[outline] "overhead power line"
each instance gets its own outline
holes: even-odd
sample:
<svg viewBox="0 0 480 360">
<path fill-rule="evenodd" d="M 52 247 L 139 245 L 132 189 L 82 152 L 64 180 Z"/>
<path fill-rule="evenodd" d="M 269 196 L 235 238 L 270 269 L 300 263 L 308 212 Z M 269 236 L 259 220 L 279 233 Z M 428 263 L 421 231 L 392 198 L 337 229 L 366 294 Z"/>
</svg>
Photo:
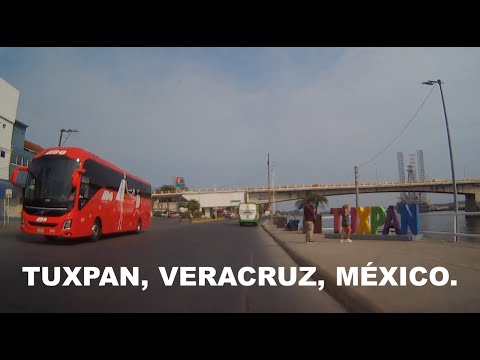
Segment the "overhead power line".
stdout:
<svg viewBox="0 0 480 360">
<path fill-rule="evenodd" d="M 363 166 L 368 164 L 376 159 L 386 151 L 403 133 L 413 121 L 435 88 L 433 85 L 430 91 L 420 106 L 412 117 L 395 138 L 382 150 L 373 157 L 366 161 L 360 164 L 359 167 L 363 167 Z"/>
</svg>

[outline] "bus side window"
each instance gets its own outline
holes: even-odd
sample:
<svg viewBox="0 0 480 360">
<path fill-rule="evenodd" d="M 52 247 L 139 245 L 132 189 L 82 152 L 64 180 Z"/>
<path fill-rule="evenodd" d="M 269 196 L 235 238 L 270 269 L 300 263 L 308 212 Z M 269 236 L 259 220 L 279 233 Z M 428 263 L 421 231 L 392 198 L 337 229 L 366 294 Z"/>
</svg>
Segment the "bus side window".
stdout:
<svg viewBox="0 0 480 360">
<path fill-rule="evenodd" d="M 84 183 L 82 183 L 80 187 L 80 198 L 83 198 L 88 199 L 89 197 L 89 185 Z"/>
<path fill-rule="evenodd" d="M 90 197 L 89 190 L 89 178 L 84 176 L 82 176 L 80 187 L 79 200 L 79 207 L 81 208 L 86 204 Z"/>
</svg>

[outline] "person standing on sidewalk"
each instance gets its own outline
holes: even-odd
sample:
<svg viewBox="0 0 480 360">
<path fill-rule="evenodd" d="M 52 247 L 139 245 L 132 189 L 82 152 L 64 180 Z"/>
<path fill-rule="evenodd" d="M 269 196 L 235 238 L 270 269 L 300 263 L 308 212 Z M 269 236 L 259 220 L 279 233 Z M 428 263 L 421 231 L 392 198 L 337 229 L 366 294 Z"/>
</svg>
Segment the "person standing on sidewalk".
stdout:
<svg viewBox="0 0 480 360">
<path fill-rule="evenodd" d="M 341 242 L 350 242 L 351 244 L 352 240 L 350 239 L 351 227 L 351 221 L 350 217 L 349 206 L 348 204 L 343 204 L 342 209 L 341 215 L 342 221 Z M 347 237 L 346 241 L 343 238 L 343 234 L 345 233 Z"/>
<path fill-rule="evenodd" d="M 305 227 L 306 241 L 307 243 L 311 243 L 315 242 L 312 238 L 314 226 L 315 218 L 315 208 L 313 207 L 313 203 L 311 199 L 309 199 L 304 207 L 304 221 Z"/>
</svg>

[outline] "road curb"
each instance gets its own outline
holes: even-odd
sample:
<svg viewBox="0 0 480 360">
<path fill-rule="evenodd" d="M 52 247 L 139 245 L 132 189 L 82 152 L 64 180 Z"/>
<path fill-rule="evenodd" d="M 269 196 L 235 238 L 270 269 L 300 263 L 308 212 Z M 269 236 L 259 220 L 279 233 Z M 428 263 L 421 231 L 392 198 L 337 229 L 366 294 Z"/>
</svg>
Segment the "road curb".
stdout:
<svg viewBox="0 0 480 360">
<path fill-rule="evenodd" d="M 336 275 L 335 275 L 300 255 L 293 250 L 275 235 L 271 232 L 262 224 L 262 228 L 276 241 L 299 266 L 315 267 L 317 270 L 313 276 L 315 281 L 324 280 L 324 290 L 330 295 L 346 309 L 350 312 L 357 313 L 381 313 L 386 312 L 379 305 L 350 287 L 344 286 L 337 286 Z"/>
</svg>

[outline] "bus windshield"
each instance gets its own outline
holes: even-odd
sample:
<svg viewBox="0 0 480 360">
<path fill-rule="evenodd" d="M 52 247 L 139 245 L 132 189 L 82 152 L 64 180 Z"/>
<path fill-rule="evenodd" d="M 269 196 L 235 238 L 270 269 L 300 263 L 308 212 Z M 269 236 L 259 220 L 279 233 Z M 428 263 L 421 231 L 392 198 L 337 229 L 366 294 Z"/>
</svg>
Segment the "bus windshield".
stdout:
<svg viewBox="0 0 480 360">
<path fill-rule="evenodd" d="M 257 204 L 253 203 L 241 203 L 239 206 L 239 210 L 240 212 L 251 213 L 251 212 L 255 213 L 257 210 Z"/>
<path fill-rule="evenodd" d="M 78 161 L 62 156 L 47 156 L 32 160 L 27 179 L 26 184 L 24 202 L 24 207 L 37 208 L 64 208 L 68 210 L 72 208 L 74 203 L 74 190 L 72 186 L 72 173 L 79 165 Z"/>
</svg>

